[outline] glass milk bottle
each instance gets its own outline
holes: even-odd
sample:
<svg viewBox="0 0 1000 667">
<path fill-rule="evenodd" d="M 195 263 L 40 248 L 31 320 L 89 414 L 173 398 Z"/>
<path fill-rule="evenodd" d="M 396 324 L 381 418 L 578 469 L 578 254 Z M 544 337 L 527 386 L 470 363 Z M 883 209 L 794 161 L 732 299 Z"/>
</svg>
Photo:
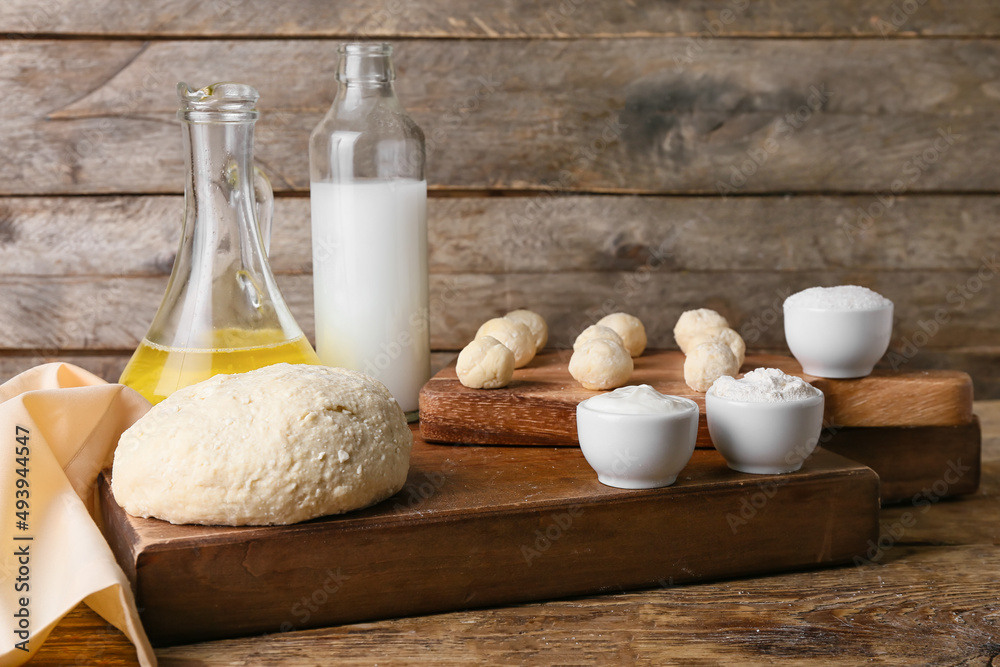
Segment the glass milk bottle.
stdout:
<svg viewBox="0 0 1000 667">
<path fill-rule="evenodd" d="M 310 137 L 312 237 L 315 317 L 317 351 L 323 364 L 361 371 L 383 382 L 410 418 L 416 417 L 419 390 L 430 376 L 428 304 L 425 154 L 424 134 L 400 105 L 394 90 L 395 75 L 388 43 L 348 43 L 339 47 L 338 88 L 333 105 Z"/>
</svg>

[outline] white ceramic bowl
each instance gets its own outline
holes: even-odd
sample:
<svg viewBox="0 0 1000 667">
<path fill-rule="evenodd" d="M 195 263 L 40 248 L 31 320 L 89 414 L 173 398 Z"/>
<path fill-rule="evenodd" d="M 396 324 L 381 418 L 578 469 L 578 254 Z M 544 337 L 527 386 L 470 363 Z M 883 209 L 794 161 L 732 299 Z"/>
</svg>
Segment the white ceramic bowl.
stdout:
<svg viewBox="0 0 1000 667">
<path fill-rule="evenodd" d="M 587 407 L 587 400 L 577 405 L 577 429 L 582 454 L 597 473 L 599 481 L 608 486 L 629 489 L 647 489 L 671 485 L 692 456 L 697 436 L 699 409 L 695 402 L 681 397 L 671 397 L 686 404 L 684 411 L 653 414 L 620 414 L 595 410 Z"/>
<path fill-rule="evenodd" d="M 784 306 L 784 326 L 786 341 L 792 353 L 802 366 L 805 373 L 823 378 L 854 378 L 867 376 L 888 348 L 892 332 L 893 306 L 890 304 L 882 308 L 863 310 L 832 310 Z"/>
<path fill-rule="evenodd" d="M 717 396 L 710 389 L 706 396 L 706 415 L 711 438 L 717 450 L 722 454 L 730 468 L 741 472 L 757 474 L 778 474 L 797 471 L 816 447 L 821 433 L 825 398 L 823 394 L 800 400 L 776 403 L 735 401 Z"/>
</svg>

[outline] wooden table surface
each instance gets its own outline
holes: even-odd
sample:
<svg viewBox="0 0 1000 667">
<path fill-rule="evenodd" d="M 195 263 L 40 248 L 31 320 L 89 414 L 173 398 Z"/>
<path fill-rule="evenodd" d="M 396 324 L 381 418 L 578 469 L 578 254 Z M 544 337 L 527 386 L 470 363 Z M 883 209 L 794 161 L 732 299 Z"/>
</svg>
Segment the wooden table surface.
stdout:
<svg viewBox="0 0 1000 667">
<path fill-rule="evenodd" d="M 162 666 L 373 664 L 383 665 L 554 664 L 770 664 L 774 662 L 812 662 L 825 665 L 889 664 L 1000 665 L 1000 400 L 975 404 L 984 428 L 982 488 L 975 496 L 937 502 L 929 488 L 929 498 L 882 509 L 882 549 L 869 564 L 716 583 L 662 587 L 651 590 L 404 619 L 160 649 L 157 653 Z M 123 636 L 82 604 L 63 620 L 31 664 L 35 665 L 137 665 L 133 648 Z"/>
</svg>

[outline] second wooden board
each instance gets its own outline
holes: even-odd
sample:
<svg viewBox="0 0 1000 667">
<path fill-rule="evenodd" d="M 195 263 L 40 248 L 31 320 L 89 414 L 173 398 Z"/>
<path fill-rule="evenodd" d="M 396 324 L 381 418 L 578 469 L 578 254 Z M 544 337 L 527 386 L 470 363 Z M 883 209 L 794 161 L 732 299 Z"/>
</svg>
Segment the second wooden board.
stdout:
<svg viewBox="0 0 1000 667">
<path fill-rule="evenodd" d="M 458 380 L 453 363 L 427 382 L 420 395 L 421 434 L 429 441 L 477 444 L 578 446 L 575 411 L 578 402 L 602 392 L 584 389 L 567 372 L 571 350 L 547 350 L 540 354 L 527 366 L 517 370 L 509 387 L 491 390 L 466 389 Z M 972 381 L 967 374 L 955 371 L 876 372 L 867 377 L 849 380 L 830 380 L 807 375 L 793 358 L 773 355 L 748 355 L 741 370 L 745 372 L 759 367 L 773 367 L 807 379 L 826 394 L 825 424 L 838 427 L 891 427 L 952 426 L 972 423 Z M 698 403 L 702 411 L 697 446 L 712 447 L 704 417 L 704 394 L 692 391 L 683 380 L 684 355 L 678 351 L 652 350 L 635 359 L 635 370 L 628 384 L 649 384 L 662 393 L 687 397 Z"/>
<path fill-rule="evenodd" d="M 979 489 L 981 473 L 981 432 L 978 418 L 968 424 L 952 426 L 942 426 L 827 429 L 820 439 L 821 446 L 869 467 L 879 475 L 882 503 L 910 502 L 916 507 L 924 506 L 941 498 L 975 493 Z"/>
</svg>

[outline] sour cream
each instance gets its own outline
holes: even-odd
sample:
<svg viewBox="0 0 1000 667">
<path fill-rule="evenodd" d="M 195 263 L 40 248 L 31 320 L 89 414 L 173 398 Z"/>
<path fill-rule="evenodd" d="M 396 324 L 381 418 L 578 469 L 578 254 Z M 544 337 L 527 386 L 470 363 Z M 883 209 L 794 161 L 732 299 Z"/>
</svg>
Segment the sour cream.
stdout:
<svg viewBox="0 0 1000 667">
<path fill-rule="evenodd" d="M 697 406 L 689 400 L 675 396 L 665 395 L 655 390 L 649 385 L 644 385 L 622 387 L 611 392 L 592 397 L 582 402 L 585 407 L 591 410 L 614 414 L 663 414 L 680 413 L 693 410 L 697 411 Z"/>
<path fill-rule="evenodd" d="M 672 484 L 693 454 L 697 436 L 699 416 L 698 404 L 688 399 L 661 394 L 648 385 L 626 386 L 585 400 L 578 404 L 576 413 L 578 438 L 583 455 L 598 474 L 598 480 L 607 486 L 630 489 L 658 488 Z"/>
</svg>

